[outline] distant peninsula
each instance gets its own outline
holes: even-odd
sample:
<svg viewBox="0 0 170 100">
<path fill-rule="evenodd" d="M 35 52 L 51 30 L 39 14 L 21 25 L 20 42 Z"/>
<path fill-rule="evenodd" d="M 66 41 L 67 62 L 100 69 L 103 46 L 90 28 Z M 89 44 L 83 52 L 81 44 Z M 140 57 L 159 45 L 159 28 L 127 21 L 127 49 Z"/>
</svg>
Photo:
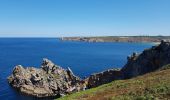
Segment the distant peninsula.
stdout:
<svg viewBox="0 0 170 100">
<path fill-rule="evenodd" d="M 170 36 L 99 36 L 97 37 L 64 37 L 60 38 L 61 40 L 66 41 L 77 41 L 92 42 L 131 42 L 129 43 L 133 42 L 131 43 L 136 42 L 148 42 L 159 43 L 162 41 L 160 40 L 166 39 L 170 39 Z"/>
</svg>

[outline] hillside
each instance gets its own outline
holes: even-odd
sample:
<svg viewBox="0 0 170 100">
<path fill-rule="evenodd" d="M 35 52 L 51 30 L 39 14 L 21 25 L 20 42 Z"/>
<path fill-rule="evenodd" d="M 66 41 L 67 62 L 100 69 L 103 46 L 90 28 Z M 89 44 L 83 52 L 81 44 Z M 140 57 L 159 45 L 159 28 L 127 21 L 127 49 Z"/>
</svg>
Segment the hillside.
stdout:
<svg viewBox="0 0 170 100">
<path fill-rule="evenodd" d="M 139 76 L 135 78 L 124 80 L 120 80 L 114 81 L 110 83 L 94 88 L 84 91 L 79 92 L 74 94 L 69 95 L 62 98 L 56 99 L 59 100 L 150 100 L 161 99 L 165 100 L 170 99 L 170 65 L 166 65 L 168 66 L 161 67 L 163 68 L 154 72 L 149 73 L 142 76 Z"/>
</svg>

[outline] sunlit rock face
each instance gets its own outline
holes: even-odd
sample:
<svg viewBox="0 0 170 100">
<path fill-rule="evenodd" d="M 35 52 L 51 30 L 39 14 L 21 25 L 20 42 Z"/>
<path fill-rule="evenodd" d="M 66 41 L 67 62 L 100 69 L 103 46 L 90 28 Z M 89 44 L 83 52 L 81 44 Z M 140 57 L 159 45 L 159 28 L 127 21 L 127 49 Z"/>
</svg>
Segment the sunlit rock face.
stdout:
<svg viewBox="0 0 170 100">
<path fill-rule="evenodd" d="M 101 85 L 104 84 L 111 82 L 115 80 L 121 79 L 122 78 L 122 74 L 120 70 L 121 69 L 111 69 L 98 73 L 91 75 L 86 79 L 87 87 L 89 88 L 93 88 Z"/>
<path fill-rule="evenodd" d="M 41 68 L 37 68 L 31 67 L 24 68 L 23 66 L 19 65 L 14 68 L 12 75 L 8 77 L 8 81 L 11 85 L 12 86 L 16 88 L 21 92 L 25 94 L 26 94 L 38 97 L 58 96 L 62 96 L 68 93 L 79 91 L 83 89 L 84 88 L 79 78 L 73 74 L 73 73 L 69 67 L 67 70 L 66 70 L 56 65 L 51 61 L 47 59 L 43 59 L 42 65 Z"/>
</svg>

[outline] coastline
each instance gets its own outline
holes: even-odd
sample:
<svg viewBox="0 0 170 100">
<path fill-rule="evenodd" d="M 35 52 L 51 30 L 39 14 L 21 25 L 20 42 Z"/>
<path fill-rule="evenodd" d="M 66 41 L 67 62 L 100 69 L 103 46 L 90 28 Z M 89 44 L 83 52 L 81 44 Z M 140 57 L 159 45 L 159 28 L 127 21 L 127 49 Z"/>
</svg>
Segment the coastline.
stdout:
<svg viewBox="0 0 170 100">
<path fill-rule="evenodd" d="M 63 41 L 74 41 L 89 42 L 121 42 L 136 43 L 152 43 L 156 45 L 160 44 L 161 40 L 166 40 L 168 39 L 169 41 L 170 37 L 170 36 L 103 36 L 101 37 L 60 37 L 59 39 Z"/>
<path fill-rule="evenodd" d="M 166 65 L 168 65 L 170 60 L 169 59 L 168 55 L 170 46 L 170 42 L 162 40 L 160 45 L 152 47 L 146 50 L 145 50 L 140 54 L 135 53 L 135 52 L 131 55 L 127 57 L 127 63 L 120 69 L 108 69 L 108 70 L 97 73 L 92 74 L 88 77 L 84 79 L 80 79 L 79 77 L 74 75 L 74 74 L 70 68 L 64 69 L 61 67 L 55 64 L 51 61 L 47 59 L 43 59 L 43 61 L 40 67 L 41 68 L 31 67 L 27 67 L 25 68 L 21 65 L 15 66 L 12 72 L 14 72 L 6 79 L 8 79 L 8 83 L 13 87 L 17 89 L 22 93 L 26 95 L 42 98 L 43 97 L 59 96 L 60 97 L 68 95 L 77 92 L 84 91 L 88 89 L 90 89 L 118 80 L 124 80 L 133 78 L 142 75 L 158 70 L 162 68 L 167 68 Z M 160 63 L 155 62 L 155 61 L 159 61 Z"/>
</svg>

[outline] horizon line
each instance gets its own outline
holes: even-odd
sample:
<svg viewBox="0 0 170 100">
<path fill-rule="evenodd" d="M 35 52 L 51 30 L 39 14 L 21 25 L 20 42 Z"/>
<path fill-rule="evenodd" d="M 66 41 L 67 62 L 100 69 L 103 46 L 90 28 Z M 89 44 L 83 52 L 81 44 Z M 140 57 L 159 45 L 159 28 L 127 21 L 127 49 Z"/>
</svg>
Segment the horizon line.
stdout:
<svg viewBox="0 0 170 100">
<path fill-rule="evenodd" d="M 50 37 L 46 36 L 3 36 L 1 37 L 0 35 L 0 38 L 56 38 L 69 37 L 170 37 L 170 35 L 112 35 L 108 36 L 106 35 L 102 35 L 100 36 L 48 36 Z"/>
</svg>

